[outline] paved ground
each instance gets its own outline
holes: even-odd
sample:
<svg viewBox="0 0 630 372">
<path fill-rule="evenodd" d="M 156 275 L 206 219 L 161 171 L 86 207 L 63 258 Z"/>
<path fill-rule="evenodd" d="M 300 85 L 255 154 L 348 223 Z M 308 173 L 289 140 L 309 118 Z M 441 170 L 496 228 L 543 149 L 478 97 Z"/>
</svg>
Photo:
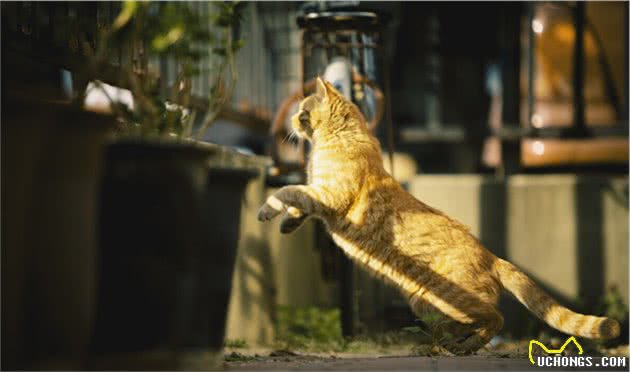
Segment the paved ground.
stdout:
<svg viewBox="0 0 630 372">
<path fill-rule="evenodd" d="M 396 356 L 347 358 L 298 355 L 260 358 L 256 360 L 226 362 L 226 369 L 243 371 L 250 370 L 262 371 L 267 370 L 345 370 L 386 371 L 419 370 L 430 371 L 456 371 L 460 370 L 473 371 L 501 371 L 546 370 L 555 370 L 551 368 L 543 368 L 531 365 L 527 359 L 495 358 L 484 356 L 452 357 L 428 357 Z M 628 370 L 627 359 L 626 360 L 626 368 L 571 368 L 561 368 L 556 370 L 606 370 L 610 371 L 619 370 Z M 593 358 L 594 364 L 599 363 L 601 358 Z"/>
<path fill-rule="evenodd" d="M 420 370 L 435 371 L 458 370 L 483 370 L 487 371 L 494 370 L 524 370 L 532 367 L 527 360 L 495 359 L 490 359 L 482 357 L 442 357 L 438 358 L 424 357 L 389 357 L 355 358 L 346 358 L 330 359 L 320 358 L 315 359 L 305 358 L 287 358 L 283 360 L 258 361 L 256 362 L 228 363 L 228 370 L 355 370 L 374 371 L 397 370 Z"/>
</svg>

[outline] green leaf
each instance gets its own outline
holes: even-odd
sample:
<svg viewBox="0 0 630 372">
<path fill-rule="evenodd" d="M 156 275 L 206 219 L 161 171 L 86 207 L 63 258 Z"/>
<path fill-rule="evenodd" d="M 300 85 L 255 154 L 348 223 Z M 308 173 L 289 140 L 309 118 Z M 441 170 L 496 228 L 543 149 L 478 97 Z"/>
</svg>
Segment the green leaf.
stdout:
<svg viewBox="0 0 630 372">
<path fill-rule="evenodd" d="M 114 21 L 111 27 L 116 31 L 124 26 L 132 19 L 138 8 L 138 3 L 135 1 L 125 1 L 123 4 L 122 10 Z"/>
<path fill-rule="evenodd" d="M 227 52 L 226 48 L 222 47 L 216 47 L 212 49 L 213 53 L 214 53 L 220 56 L 226 56 L 227 54 Z"/>
<path fill-rule="evenodd" d="M 244 46 L 245 42 L 243 39 L 238 39 L 240 40 L 237 40 L 233 43 L 232 48 L 233 52 L 235 52 L 242 48 Z"/>
<path fill-rule="evenodd" d="M 419 318 L 425 323 L 430 324 L 436 323 L 443 319 L 443 316 L 439 313 L 435 312 L 432 312 L 424 314 Z"/>
<path fill-rule="evenodd" d="M 157 35 L 152 41 L 151 45 L 154 50 L 158 52 L 161 52 L 181 40 L 184 35 L 184 27 L 181 25 L 174 26 L 164 34 Z"/>
<path fill-rule="evenodd" d="M 408 326 L 410 327 L 406 327 L 402 328 L 402 330 L 410 333 L 419 333 L 423 332 L 422 328 L 417 326 Z"/>
</svg>

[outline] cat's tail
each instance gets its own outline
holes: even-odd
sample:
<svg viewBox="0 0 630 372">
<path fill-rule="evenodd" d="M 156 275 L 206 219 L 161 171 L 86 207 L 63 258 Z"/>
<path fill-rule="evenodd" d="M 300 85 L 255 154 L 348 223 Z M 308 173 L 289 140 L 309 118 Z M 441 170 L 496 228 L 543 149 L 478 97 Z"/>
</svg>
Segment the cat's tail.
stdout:
<svg viewBox="0 0 630 372">
<path fill-rule="evenodd" d="M 615 319 L 580 314 L 563 307 L 540 288 L 526 275 L 511 263 L 498 258 L 494 265 L 502 286 L 513 295 L 534 314 L 552 327 L 565 333 L 591 339 L 606 339 L 618 337 L 620 331 L 620 325 Z"/>
</svg>

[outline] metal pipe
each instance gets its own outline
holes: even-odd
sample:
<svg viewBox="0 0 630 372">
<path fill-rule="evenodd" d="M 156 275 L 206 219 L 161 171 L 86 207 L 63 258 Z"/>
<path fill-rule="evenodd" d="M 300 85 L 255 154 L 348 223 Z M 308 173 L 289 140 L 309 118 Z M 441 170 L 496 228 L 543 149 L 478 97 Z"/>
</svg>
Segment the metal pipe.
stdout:
<svg viewBox="0 0 630 372">
<path fill-rule="evenodd" d="M 629 122 L 629 107 L 628 103 L 629 97 L 629 55 L 628 57 L 629 49 L 629 13 L 629 7 L 628 2 L 624 2 L 624 51 L 625 49 L 624 58 L 624 88 L 623 111 L 623 116 L 622 121 L 626 121 L 625 122 L 626 129 Z"/>
<path fill-rule="evenodd" d="M 520 26 L 521 14 L 521 9 L 520 4 L 510 4 L 504 6 L 504 15 L 501 19 L 500 29 L 501 35 L 501 76 L 502 88 L 501 93 L 503 97 L 502 101 L 501 120 L 503 126 L 517 126 L 520 121 L 520 106 L 521 102 L 519 78 L 521 65 Z"/>
<path fill-rule="evenodd" d="M 531 128 L 531 123 L 534 112 L 534 95 L 535 65 L 534 67 L 535 60 L 534 56 L 535 52 L 535 34 L 532 26 L 534 19 L 536 5 L 533 3 L 528 3 L 528 22 L 527 26 L 528 32 L 528 49 L 527 56 L 528 60 L 527 65 L 528 90 L 527 103 L 527 116 L 526 123 L 527 129 Z"/>
<path fill-rule="evenodd" d="M 394 137 L 394 131 L 392 115 L 391 94 L 391 74 L 389 60 L 386 49 L 382 48 L 379 53 L 384 74 L 384 88 L 385 110 L 387 129 L 387 139 L 389 155 L 390 173 L 393 178 L 395 176 L 394 163 L 394 154 L 395 150 Z M 382 35 L 386 35 L 384 31 Z"/>
<path fill-rule="evenodd" d="M 584 111 L 584 22 L 584 10 L 585 3 L 579 1 L 575 3 L 574 14 L 575 36 L 574 50 L 573 71 L 573 124 L 575 129 L 574 133 L 579 136 L 586 135 L 586 127 Z"/>
<path fill-rule="evenodd" d="M 520 129 L 518 124 L 520 116 L 520 95 L 519 82 L 520 60 L 520 30 L 521 8 L 511 4 L 506 6 L 500 25 L 501 39 L 501 54 L 503 59 L 501 66 L 501 128 L 513 133 Z M 506 136 L 501 137 L 501 167 L 497 168 L 497 173 L 502 176 L 518 173 L 521 167 L 521 137 Z M 532 28 L 533 12 L 530 8 L 529 17 L 529 32 L 530 42 L 528 70 L 529 85 L 528 98 L 528 118 L 525 123 L 529 126 L 533 111 L 533 33 Z"/>
</svg>

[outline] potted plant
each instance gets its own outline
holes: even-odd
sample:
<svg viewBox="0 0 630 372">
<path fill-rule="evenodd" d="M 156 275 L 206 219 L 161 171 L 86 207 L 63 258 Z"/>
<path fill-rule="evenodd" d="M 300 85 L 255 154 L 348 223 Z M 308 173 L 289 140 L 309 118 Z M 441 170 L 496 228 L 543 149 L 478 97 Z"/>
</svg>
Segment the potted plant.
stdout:
<svg viewBox="0 0 630 372">
<path fill-rule="evenodd" d="M 223 338 L 227 300 L 212 298 L 223 295 L 231 280 L 236 246 L 217 246 L 219 220 L 238 226 L 239 214 L 228 220 L 211 214 L 219 200 L 226 200 L 225 195 L 216 189 L 227 182 L 236 182 L 237 187 L 231 187 L 231 210 L 240 210 L 240 197 L 251 174 L 238 174 L 233 177 L 215 177 L 219 172 L 209 167 L 209 161 L 217 149 L 193 140 L 203 135 L 229 97 L 236 78 L 234 55 L 241 43 L 233 38 L 233 28 L 240 22 L 236 4 L 220 2 L 206 4 L 211 8 L 207 15 L 185 2 L 124 2 L 120 13 L 103 33 L 91 67 L 91 76 L 97 75 L 115 49 L 137 56 L 130 65 L 121 64 L 116 85 L 127 87 L 133 98 L 133 105 L 121 101 L 106 83 L 95 81 L 87 89 L 97 89 L 109 99 L 112 110 L 120 120 L 120 135 L 107 148 L 106 169 L 102 187 L 100 235 L 101 253 L 99 300 L 92 346 L 92 363 L 95 368 L 206 369 L 215 367 L 221 348 L 215 340 Z M 197 118 L 194 109 L 193 80 L 204 72 L 199 66 L 208 66 L 212 79 L 204 118 Z M 164 65 L 175 71 L 174 77 L 164 76 Z M 217 279 L 210 273 L 223 272 Z"/>
</svg>

